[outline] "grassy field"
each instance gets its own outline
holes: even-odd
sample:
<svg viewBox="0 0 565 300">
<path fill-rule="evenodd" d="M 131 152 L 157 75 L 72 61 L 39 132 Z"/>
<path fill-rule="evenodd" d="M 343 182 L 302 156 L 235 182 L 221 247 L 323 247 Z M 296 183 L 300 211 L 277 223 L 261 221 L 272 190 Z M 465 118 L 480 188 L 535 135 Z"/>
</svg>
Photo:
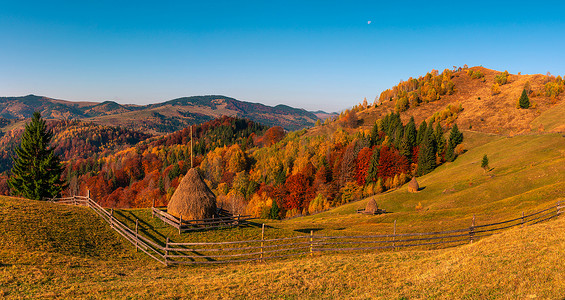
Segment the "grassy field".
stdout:
<svg viewBox="0 0 565 300">
<path fill-rule="evenodd" d="M 86 254 L 76 245 L 92 241 L 93 236 L 86 234 L 74 234 L 60 241 L 60 246 L 68 244 L 67 250 L 61 252 L 59 247 L 29 248 L 30 238 L 14 240 L 0 249 L 0 296 L 9 299 L 61 299 L 88 299 L 99 298 L 142 299 L 151 298 L 174 299 L 194 298 L 205 299 L 231 298 L 238 299 L 322 299 L 351 298 L 416 299 L 427 298 L 450 299 L 454 298 L 469 299 L 527 298 L 558 299 L 565 295 L 565 217 L 533 226 L 510 230 L 469 245 L 439 250 L 326 255 L 312 258 L 308 257 L 270 262 L 217 266 L 181 267 L 164 267 L 137 255 L 131 246 L 117 242 L 111 249 L 103 245 L 95 246 Z M 87 210 L 74 207 L 62 207 L 51 211 L 52 228 L 38 227 L 36 233 L 40 237 L 53 230 L 74 230 L 59 220 L 69 215 L 90 219 L 91 223 L 85 223 L 80 227 L 87 232 L 96 228 L 98 238 L 112 238 L 113 233 L 108 227 L 97 228 L 99 220 Z M 9 214 L 19 217 L 45 205 L 41 203 L 2 198 L 2 216 L 6 216 L 6 209 L 16 210 Z M 4 229 L 0 236 L 3 241 L 17 234 Z M 17 231 L 21 223 L 12 226 Z"/>
<path fill-rule="evenodd" d="M 17 299 L 58 298 L 124 298 L 133 299 L 154 298 L 175 299 L 190 298 L 281 299 L 358 298 L 409 299 L 432 298 L 447 299 L 548 298 L 561 299 L 565 294 L 565 218 L 523 228 L 517 228 L 462 246 L 437 250 L 388 251 L 325 255 L 256 263 L 215 266 L 197 266 L 165 267 L 141 254 L 88 209 L 0 196 L 0 297 Z M 379 206 L 391 212 L 376 216 L 358 215 L 354 211 L 365 206 L 367 199 L 314 215 L 282 221 L 258 220 L 246 227 L 182 234 L 152 217 L 148 209 L 117 210 L 114 215 L 131 226 L 137 217 L 147 236 L 163 242 L 168 236 L 174 241 L 217 241 L 260 238 L 260 223 L 266 223 L 266 238 L 305 234 L 308 230 L 316 230 L 317 234 L 344 234 L 391 233 L 394 220 L 398 221 L 397 230 L 401 233 L 469 227 L 473 214 L 479 224 L 519 217 L 522 211 L 529 212 L 547 207 L 564 198 L 565 184 L 565 138 L 559 134 L 506 137 L 469 132 L 465 134 L 468 151 L 453 163 L 445 164 L 432 173 L 418 179 L 423 190 L 416 194 L 407 193 L 406 187 L 374 196 Z M 487 174 L 480 167 L 480 160 L 485 153 L 489 156 L 491 169 Z M 424 209 L 414 209 L 419 202 Z"/>
</svg>

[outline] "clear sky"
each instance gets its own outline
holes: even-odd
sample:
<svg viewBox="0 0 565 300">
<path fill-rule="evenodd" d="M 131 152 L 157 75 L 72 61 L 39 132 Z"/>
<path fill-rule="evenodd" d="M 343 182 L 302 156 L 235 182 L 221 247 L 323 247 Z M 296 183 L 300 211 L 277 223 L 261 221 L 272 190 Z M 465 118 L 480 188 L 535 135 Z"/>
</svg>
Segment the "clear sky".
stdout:
<svg viewBox="0 0 565 300">
<path fill-rule="evenodd" d="M 0 96 L 17 96 L 33 94 L 68 100 L 115 101 L 122 103 L 146 104 L 160 102 L 183 96 L 221 94 L 242 100 L 272 105 L 283 104 L 313 110 L 339 111 L 359 103 L 366 97 L 370 103 L 384 90 L 410 77 L 418 77 L 433 69 L 441 70 L 465 64 L 512 72 L 565 75 L 565 1 L 529 1 L 522 5 L 520 1 L 458 1 L 444 2 L 422 1 L 365 1 L 130 1 L 50 1 L 0 0 Z"/>
</svg>

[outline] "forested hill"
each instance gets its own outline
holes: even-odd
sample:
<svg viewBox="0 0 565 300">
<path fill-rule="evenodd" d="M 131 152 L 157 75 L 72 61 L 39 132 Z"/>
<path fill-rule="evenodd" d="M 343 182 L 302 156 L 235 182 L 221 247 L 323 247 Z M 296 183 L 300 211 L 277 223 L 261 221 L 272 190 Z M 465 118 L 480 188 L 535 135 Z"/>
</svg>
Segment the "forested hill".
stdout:
<svg viewBox="0 0 565 300">
<path fill-rule="evenodd" d="M 269 126 L 281 126 L 287 130 L 295 130 L 314 125 L 318 118 L 315 114 L 302 109 L 293 108 L 285 105 L 279 105 L 272 107 L 257 103 L 241 101 L 228 97 L 216 95 L 186 97 L 144 106 L 138 105 L 123 105 L 110 101 L 100 103 L 92 102 L 79 102 L 59 100 L 41 96 L 29 95 L 21 97 L 0 97 L 0 118 L 9 119 L 20 119 L 29 118 L 34 111 L 40 111 L 43 117 L 47 119 L 77 119 L 102 125 L 118 126 L 151 134 L 164 134 L 173 132 L 194 124 L 198 124 L 222 116 L 235 116 L 248 119 Z"/>
</svg>

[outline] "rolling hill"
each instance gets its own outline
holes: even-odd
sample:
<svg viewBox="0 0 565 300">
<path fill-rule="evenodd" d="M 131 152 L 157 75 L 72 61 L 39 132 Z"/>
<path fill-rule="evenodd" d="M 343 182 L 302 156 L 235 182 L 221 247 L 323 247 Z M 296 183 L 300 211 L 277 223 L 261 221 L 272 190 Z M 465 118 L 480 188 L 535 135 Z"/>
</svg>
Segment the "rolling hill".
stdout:
<svg viewBox="0 0 565 300">
<path fill-rule="evenodd" d="M 552 116 L 565 114 L 565 93 L 563 93 L 563 81 L 560 76 L 557 77 L 539 74 L 530 75 L 514 74 L 508 74 L 506 83 L 499 85 L 499 93 L 493 93 L 493 86 L 497 81 L 497 76 L 501 76 L 504 72 L 489 69 L 482 67 L 473 67 L 468 69 L 456 70 L 448 74 L 454 86 L 454 93 L 442 95 L 436 100 L 430 101 L 421 99 L 401 112 L 402 122 L 407 122 L 409 118 L 413 116 L 417 124 L 424 120 L 429 120 L 432 115 L 441 113 L 451 106 L 459 106 L 463 109 L 454 118 L 460 129 L 496 134 L 511 135 L 546 131 L 555 132 L 565 132 L 563 125 L 546 121 Z M 397 105 L 402 93 L 398 92 L 399 96 L 394 97 L 378 102 L 377 107 L 373 106 L 359 112 L 358 117 L 361 121 L 361 129 L 369 130 L 375 120 L 392 111 L 398 111 Z M 525 87 L 531 91 L 529 95 L 532 106 L 528 109 L 517 109 L 517 102 Z M 474 78 L 469 73 L 482 74 L 481 78 Z M 421 84 L 415 92 L 427 84 Z M 400 86 L 398 90 L 406 89 Z M 560 86 L 554 89 L 554 85 Z M 397 91 L 395 86 L 392 90 Z"/>
<path fill-rule="evenodd" d="M 77 119 L 102 125 L 113 126 L 119 126 L 152 134 L 162 134 L 174 132 L 193 124 L 198 124 L 224 115 L 245 118 L 270 126 L 281 126 L 288 130 L 295 130 L 314 125 L 318 118 L 314 113 L 284 105 L 279 105 L 272 107 L 257 103 L 246 102 L 223 96 L 197 96 L 180 98 L 160 103 L 143 106 L 139 105 L 123 105 L 110 101 L 100 103 L 90 102 L 79 102 L 60 100 L 39 96 L 30 95 L 21 97 L 0 97 L 0 118 L 9 119 L 20 119 L 29 118 L 34 111 L 40 111 L 45 119 Z"/>
<path fill-rule="evenodd" d="M 231 264 L 219 266 L 165 268 L 139 254 L 86 209 L 0 196 L 0 297 L 17 299 L 22 297 L 39 298 L 198 298 L 295 299 L 346 298 L 360 299 L 465 298 L 474 299 L 497 298 L 561 298 L 565 292 L 564 275 L 565 220 L 562 216 L 549 222 L 508 230 L 473 243 L 446 249 L 382 252 L 342 253 L 273 261 L 262 264 Z M 318 213 L 284 220 L 259 219 L 247 227 L 179 234 L 175 229 L 153 218 L 149 209 L 116 209 L 116 214 L 127 218 L 131 227 L 136 217 L 157 241 L 169 237 L 174 241 L 232 241 L 257 238 L 261 234 L 260 223 L 266 223 L 268 237 L 288 236 L 314 230 L 325 235 L 389 234 L 397 220 L 397 232 L 404 233 L 466 228 L 475 215 L 478 225 L 519 217 L 521 213 L 537 211 L 564 200 L 565 174 L 564 97 L 562 93 L 546 94 L 547 87 L 558 79 L 543 75 L 510 75 L 497 94 L 491 89 L 501 72 L 476 67 L 452 72 L 453 93 L 437 94 L 432 101 L 421 99 L 397 109 L 403 95 L 389 97 L 375 106 L 358 106 L 323 125 L 291 133 L 273 146 L 245 149 L 221 147 L 207 164 L 226 158 L 230 152 L 246 157 L 256 165 L 252 168 L 241 165 L 232 175 L 239 174 L 239 180 L 221 178 L 222 183 L 233 183 L 251 178 L 262 181 L 260 189 L 298 174 L 312 173 L 312 165 L 321 170 L 333 156 L 346 156 L 346 148 L 369 135 L 377 119 L 397 110 L 405 123 L 413 116 L 417 124 L 425 120 L 448 128 L 457 123 L 463 132 L 464 140 L 459 157 L 453 162 L 445 161 L 431 173 L 418 177 L 421 189 L 418 193 L 408 193 L 404 184 L 356 201 L 346 202 Z M 154 167 L 161 178 L 176 180 L 173 170 L 184 165 L 186 130 L 121 151 L 124 165 Z M 206 106 L 196 99 L 181 98 L 153 106 L 153 113 L 162 114 L 177 107 Z M 380 215 L 363 215 L 355 213 L 372 198 L 389 213 Z M 532 108 L 516 109 L 516 101 L 528 81 Z M 249 111 L 249 107 L 217 101 L 215 109 Z M 158 179 L 138 190 L 142 196 L 153 190 L 158 191 Z M 490 159 L 490 170 L 481 169 L 481 159 L 486 153 Z M 88 178 L 104 187 L 108 178 L 100 175 Z M 93 118 L 108 121 L 111 115 L 99 115 Z M 105 159 L 115 164 L 121 163 L 111 155 Z M 277 175 L 259 173 L 262 162 L 265 170 Z M 124 195 L 128 198 L 136 196 L 132 189 Z M 124 115 L 143 112 L 131 110 L 119 114 Z M 127 182 L 125 186 L 135 187 L 139 183 Z M 331 167 L 339 172 L 339 163 Z M 473 78 L 475 71 L 483 75 Z M 160 165 L 159 160 L 171 165 Z M 102 167 L 111 170 L 111 164 Z"/>
</svg>

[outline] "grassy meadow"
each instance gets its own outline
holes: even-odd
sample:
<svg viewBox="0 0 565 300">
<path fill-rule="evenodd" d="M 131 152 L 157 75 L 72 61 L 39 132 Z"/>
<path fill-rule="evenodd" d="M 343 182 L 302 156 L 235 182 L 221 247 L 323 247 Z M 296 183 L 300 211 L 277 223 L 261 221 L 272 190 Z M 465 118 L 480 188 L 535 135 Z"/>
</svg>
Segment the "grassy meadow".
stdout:
<svg viewBox="0 0 565 300">
<path fill-rule="evenodd" d="M 194 298 L 205 299 L 231 298 L 238 299 L 326 299 L 347 298 L 418 299 L 427 298 L 450 299 L 497 299 L 502 298 L 561 299 L 565 294 L 565 217 L 536 225 L 507 230 L 474 243 L 446 249 L 367 252 L 300 257 L 259 263 L 250 263 L 213 266 L 193 266 L 165 267 L 140 253 L 87 208 L 69 206 L 0 196 L 0 297 L 11 299 L 71 299 L 114 298 L 137 299 L 153 298 L 174 299 Z M 374 197 L 379 206 L 387 210 L 387 214 L 372 216 L 356 214 L 356 209 L 365 207 L 368 198 L 317 214 L 283 221 L 257 220 L 245 227 L 179 234 L 176 230 L 151 217 L 149 209 L 116 210 L 114 215 L 131 226 L 138 218 L 145 235 L 162 242 L 169 236 L 172 241 L 218 241 L 260 238 L 260 223 L 266 223 L 266 238 L 301 235 L 310 230 L 329 235 L 342 234 L 391 233 L 395 219 L 399 233 L 454 229 L 468 227 L 474 214 L 478 225 L 512 218 L 547 207 L 565 198 L 565 138 L 560 134 L 545 134 L 508 137 L 465 132 L 465 145 L 469 150 L 452 163 L 447 163 L 428 175 L 418 178 L 422 190 L 415 194 L 408 193 L 406 186 Z M 488 155 L 491 169 L 486 173 L 480 166 L 484 154 Z"/>
</svg>

